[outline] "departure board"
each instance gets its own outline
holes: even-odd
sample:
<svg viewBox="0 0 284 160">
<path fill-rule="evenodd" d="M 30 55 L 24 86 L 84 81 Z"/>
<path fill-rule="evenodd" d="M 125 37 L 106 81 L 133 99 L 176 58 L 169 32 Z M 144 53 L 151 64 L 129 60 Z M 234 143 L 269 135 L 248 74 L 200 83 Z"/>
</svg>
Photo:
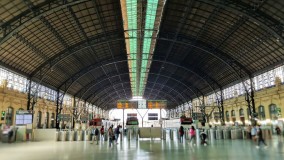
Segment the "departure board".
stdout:
<svg viewBox="0 0 284 160">
<path fill-rule="evenodd" d="M 137 101 L 131 101 L 123 100 L 119 100 L 121 101 L 117 101 L 117 109 L 137 109 L 138 105 Z"/>
<path fill-rule="evenodd" d="M 165 100 L 148 100 L 147 103 L 147 108 L 150 109 L 160 109 L 168 107 L 167 106 L 167 101 Z"/>
</svg>

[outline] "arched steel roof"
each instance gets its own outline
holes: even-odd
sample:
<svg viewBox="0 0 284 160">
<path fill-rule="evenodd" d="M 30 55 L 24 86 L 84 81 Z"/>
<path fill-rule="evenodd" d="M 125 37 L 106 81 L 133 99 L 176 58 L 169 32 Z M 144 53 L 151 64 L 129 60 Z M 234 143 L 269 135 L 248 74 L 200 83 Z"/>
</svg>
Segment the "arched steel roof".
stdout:
<svg viewBox="0 0 284 160">
<path fill-rule="evenodd" d="M 132 96 L 125 39 L 125 32 L 123 24 L 121 5 L 119 0 L 77 0 L 72 1 L 60 0 L 39 1 L 35 0 L 24 0 L 20 1 L 1 1 L 0 6 L 0 65 L 10 69 L 44 85 L 70 94 L 106 109 L 114 108 L 117 99 L 128 99 Z M 158 34 L 154 48 L 144 93 L 144 97 L 150 99 L 167 99 L 169 109 L 198 97 L 212 92 L 242 79 L 283 64 L 284 60 L 284 42 L 283 35 L 284 2 L 275 0 L 248 1 L 222 0 L 217 1 L 197 0 L 167 0 L 164 6 L 159 30 L 154 29 Z"/>
</svg>

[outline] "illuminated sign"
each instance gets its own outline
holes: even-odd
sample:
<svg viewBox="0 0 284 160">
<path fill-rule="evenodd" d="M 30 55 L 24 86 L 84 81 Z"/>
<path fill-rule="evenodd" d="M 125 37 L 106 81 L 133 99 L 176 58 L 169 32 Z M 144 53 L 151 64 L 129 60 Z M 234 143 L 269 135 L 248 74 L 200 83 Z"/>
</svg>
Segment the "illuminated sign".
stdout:
<svg viewBox="0 0 284 160">
<path fill-rule="evenodd" d="M 117 101 L 117 109 L 137 109 L 138 106 L 137 101 L 131 101 L 123 100 L 119 100 L 121 101 Z"/>
<path fill-rule="evenodd" d="M 148 100 L 147 103 L 147 108 L 150 109 L 157 109 L 166 108 L 167 106 L 167 101 L 163 100 Z"/>
</svg>

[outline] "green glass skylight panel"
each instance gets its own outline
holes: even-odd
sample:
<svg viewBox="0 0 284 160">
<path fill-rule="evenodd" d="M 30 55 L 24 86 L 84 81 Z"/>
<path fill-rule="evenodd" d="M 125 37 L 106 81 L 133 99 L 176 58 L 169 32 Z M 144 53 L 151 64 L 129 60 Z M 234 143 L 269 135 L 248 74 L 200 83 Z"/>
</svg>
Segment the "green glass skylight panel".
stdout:
<svg viewBox="0 0 284 160">
<path fill-rule="evenodd" d="M 142 54 L 143 52 L 142 59 L 140 77 L 139 91 L 139 95 L 142 95 L 144 91 L 145 83 L 146 83 L 145 80 L 147 74 L 147 66 L 149 61 L 151 61 L 149 58 L 150 51 L 152 39 L 151 37 L 152 37 L 156 15 L 158 3 L 158 0 L 148 0 L 147 2 L 146 17 L 146 21 L 144 31 L 143 45 L 143 49 Z"/>
<path fill-rule="evenodd" d="M 136 63 L 137 55 L 137 31 L 136 33 L 137 27 L 137 0 L 126 0 L 127 19 L 128 28 L 129 40 L 129 46 L 130 50 L 128 63 L 131 65 L 130 73 L 131 81 L 131 86 L 133 95 L 137 95 L 137 75 L 136 77 L 137 71 L 137 61 Z"/>
</svg>

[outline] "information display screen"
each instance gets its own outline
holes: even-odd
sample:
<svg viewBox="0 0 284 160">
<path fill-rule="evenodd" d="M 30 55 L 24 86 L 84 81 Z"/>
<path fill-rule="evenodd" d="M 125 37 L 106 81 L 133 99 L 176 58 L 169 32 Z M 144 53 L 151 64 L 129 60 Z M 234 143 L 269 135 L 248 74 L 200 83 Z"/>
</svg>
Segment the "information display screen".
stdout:
<svg viewBox="0 0 284 160">
<path fill-rule="evenodd" d="M 16 125 L 33 124 L 32 123 L 32 114 L 16 114 Z"/>
<path fill-rule="evenodd" d="M 117 101 L 117 109 L 137 109 L 138 106 L 138 102 L 136 101 Z"/>
<path fill-rule="evenodd" d="M 163 100 L 148 100 L 147 103 L 147 108 L 150 109 L 157 109 L 166 108 L 167 106 L 167 101 Z"/>
</svg>

